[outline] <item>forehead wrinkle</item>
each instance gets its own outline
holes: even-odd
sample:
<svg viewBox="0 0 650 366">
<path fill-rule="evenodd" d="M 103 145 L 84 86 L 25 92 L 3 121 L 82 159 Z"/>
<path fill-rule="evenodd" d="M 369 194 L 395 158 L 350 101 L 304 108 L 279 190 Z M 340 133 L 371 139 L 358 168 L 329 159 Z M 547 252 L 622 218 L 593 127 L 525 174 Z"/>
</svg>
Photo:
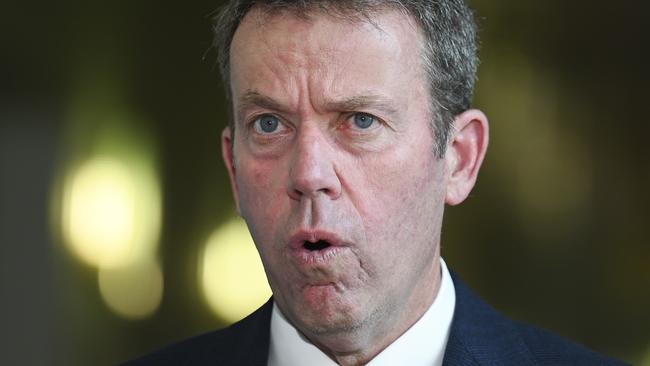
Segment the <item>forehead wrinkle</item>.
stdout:
<svg viewBox="0 0 650 366">
<path fill-rule="evenodd" d="M 304 55 L 317 55 L 319 51 L 306 46 L 312 46 L 316 42 L 299 42 L 294 39 L 295 34 L 308 34 L 314 26 L 314 22 L 312 18 L 305 16 L 301 16 L 290 11 L 283 11 L 279 9 L 269 9 L 263 8 L 257 4 L 249 13 L 255 26 L 254 30 L 258 38 L 269 53 L 274 54 L 280 58 L 285 62 L 299 66 L 305 66 Z M 280 41 L 282 45 L 282 48 L 273 47 L 277 45 Z"/>
</svg>

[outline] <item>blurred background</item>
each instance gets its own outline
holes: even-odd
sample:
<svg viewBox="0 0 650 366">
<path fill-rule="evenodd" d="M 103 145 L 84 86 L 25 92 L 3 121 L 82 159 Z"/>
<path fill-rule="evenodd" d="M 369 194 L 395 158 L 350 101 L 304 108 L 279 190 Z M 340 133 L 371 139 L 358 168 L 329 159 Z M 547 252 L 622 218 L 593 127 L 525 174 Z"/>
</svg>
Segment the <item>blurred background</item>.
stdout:
<svg viewBox="0 0 650 366">
<path fill-rule="evenodd" d="M 227 116 L 212 43 L 210 16 L 219 1 L 170 2 L 65 0 L 57 2 L 10 2 L 2 5 L 0 75 L 0 325 L 0 365 L 111 365 L 181 339 L 229 324 L 263 303 L 270 294 L 254 248 L 242 223 L 237 219 L 220 152 L 220 133 Z M 650 125 L 648 121 L 648 3 L 637 0 L 605 1 L 504 1 L 473 1 L 482 27 L 482 62 L 475 102 L 491 118 L 491 147 L 476 189 L 465 204 L 447 210 L 442 252 L 448 264 L 488 301 L 512 318 L 540 325 L 597 350 L 638 365 L 650 365 L 650 214 Z"/>
</svg>

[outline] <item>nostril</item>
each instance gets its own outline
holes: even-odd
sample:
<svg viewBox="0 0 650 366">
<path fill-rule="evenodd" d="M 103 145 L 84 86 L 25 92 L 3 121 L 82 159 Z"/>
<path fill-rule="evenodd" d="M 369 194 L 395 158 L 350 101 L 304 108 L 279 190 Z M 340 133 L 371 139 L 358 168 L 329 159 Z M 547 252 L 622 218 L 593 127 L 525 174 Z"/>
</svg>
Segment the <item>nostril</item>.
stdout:
<svg viewBox="0 0 650 366">
<path fill-rule="evenodd" d="M 311 251 L 315 251 L 324 249 L 332 245 L 328 242 L 324 240 L 320 240 L 316 242 L 305 241 L 303 245 L 304 248 Z"/>
</svg>

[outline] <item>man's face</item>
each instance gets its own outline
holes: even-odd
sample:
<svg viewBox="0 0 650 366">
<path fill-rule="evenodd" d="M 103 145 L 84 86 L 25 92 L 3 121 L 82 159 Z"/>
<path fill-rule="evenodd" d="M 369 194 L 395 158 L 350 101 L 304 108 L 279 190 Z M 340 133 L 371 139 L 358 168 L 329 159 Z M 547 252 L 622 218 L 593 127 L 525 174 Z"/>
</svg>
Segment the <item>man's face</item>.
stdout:
<svg viewBox="0 0 650 366">
<path fill-rule="evenodd" d="M 262 259 L 277 304 L 286 316 L 307 335 L 335 335 L 383 322 L 399 327 L 406 315 L 427 306 L 435 294 L 438 277 L 439 239 L 447 180 L 444 161 L 435 157 L 430 122 L 428 87 L 421 62 L 420 36 L 408 18 L 398 12 L 385 12 L 373 18 L 374 23 L 345 21 L 316 13 L 306 20 L 287 13 L 270 15 L 255 9 L 248 13 L 235 34 L 231 49 L 231 78 L 236 127 L 233 137 L 227 129 L 224 134 L 225 152 L 240 213 L 247 222 Z"/>
</svg>

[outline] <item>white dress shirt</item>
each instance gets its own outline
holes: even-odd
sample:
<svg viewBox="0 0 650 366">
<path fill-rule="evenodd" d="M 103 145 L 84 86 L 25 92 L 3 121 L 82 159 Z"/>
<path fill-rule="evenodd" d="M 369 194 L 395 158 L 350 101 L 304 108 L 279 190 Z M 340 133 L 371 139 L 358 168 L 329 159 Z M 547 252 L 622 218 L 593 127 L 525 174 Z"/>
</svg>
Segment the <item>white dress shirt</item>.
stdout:
<svg viewBox="0 0 650 366">
<path fill-rule="evenodd" d="M 398 365 L 421 366 L 441 366 L 447 342 L 455 305 L 455 289 L 450 275 L 445 263 L 441 257 L 441 285 L 435 300 L 429 308 L 416 323 L 368 363 L 367 366 L 391 366 Z M 269 357 L 268 366 L 337 366 L 336 362 L 307 340 L 294 326 L 290 324 L 274 303 L 272 312 Z"/>
</svg>

